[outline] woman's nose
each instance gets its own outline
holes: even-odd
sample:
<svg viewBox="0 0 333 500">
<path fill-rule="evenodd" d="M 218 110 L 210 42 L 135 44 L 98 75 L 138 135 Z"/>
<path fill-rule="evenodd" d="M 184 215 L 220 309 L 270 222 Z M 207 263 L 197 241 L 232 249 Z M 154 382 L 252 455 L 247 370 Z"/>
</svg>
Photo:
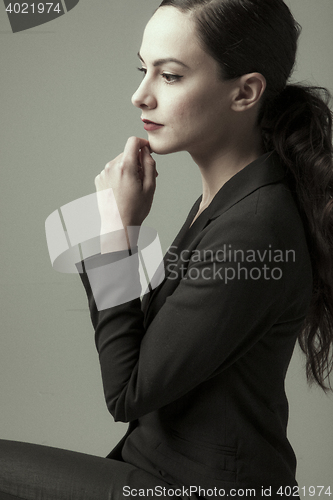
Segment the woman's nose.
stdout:
<svg viewBox="0 0 333 500">
<path fill-rule="evenodd" d="M 136 91 L 133 95 L 131 99 L 132 104 L 137 107 L 142 109 L 146 107 L 152 109 L 156 107 L 156 99 L 152 91 L 151 86 L 147 82 L 145 78 L 140 85 Z"/>
</svg>

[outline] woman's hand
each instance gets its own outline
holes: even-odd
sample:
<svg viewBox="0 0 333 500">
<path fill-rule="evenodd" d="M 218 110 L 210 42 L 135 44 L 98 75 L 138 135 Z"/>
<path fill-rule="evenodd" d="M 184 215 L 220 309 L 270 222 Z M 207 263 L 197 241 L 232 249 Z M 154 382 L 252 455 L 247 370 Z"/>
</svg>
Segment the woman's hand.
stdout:
<svg viewBox="0 0 333 500">
<path fill-rule="evenodd" d="M 98 195 L 98 204 L 101 217 L 102 231 L 107 232 L 115 229 L 119 229 L 119 221 L 125 228 L 128 226 L 140 226 L 150 211 L 156 186 L 156 178 L 158 174 L 156 170 L 156 164 L 149 151 L 149 142 L 145 139 L 134 137 L 130 137 L 127 141 L 124 152 L 106 165 L 104 169 L 95 179 L 95 184 Z M 113 188 L 111 194 L 109 188 Z M 120 215 L 121 221 L 118 220 Z"/>
</svg>

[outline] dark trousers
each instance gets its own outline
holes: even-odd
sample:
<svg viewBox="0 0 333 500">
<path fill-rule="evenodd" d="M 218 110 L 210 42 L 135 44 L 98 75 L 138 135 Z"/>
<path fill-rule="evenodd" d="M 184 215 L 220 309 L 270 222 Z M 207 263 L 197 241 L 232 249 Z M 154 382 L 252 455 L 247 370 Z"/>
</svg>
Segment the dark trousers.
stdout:
<svg viewBox="0 0 333 500">
<path fill-rule="evenodd" d="M 150 498 L 169 498 L 178 499 L 187 497 L 175 497 L 172 493 L 172 486 L 158 477 L 122 461 L 108 459 L 50 447 L 12 441 L 0 440 L 0 500 L 113 500 L 140 499 L 139 489 L 151 490 L 144 496 Z M 163 491 L 164 486 L 167 494 L 156 494 L 156 491 Z"/>
</svg>

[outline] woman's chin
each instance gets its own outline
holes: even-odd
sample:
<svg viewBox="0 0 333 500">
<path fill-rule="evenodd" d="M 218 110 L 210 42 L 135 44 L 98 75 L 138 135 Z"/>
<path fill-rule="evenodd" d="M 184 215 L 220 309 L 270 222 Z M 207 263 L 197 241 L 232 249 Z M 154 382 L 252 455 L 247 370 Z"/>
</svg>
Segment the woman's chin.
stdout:
<svg viewBox="0 0 333 500">
<path fill-rule="evenodd" d="M 165 155 L 173 153 L 180 151 L 181 150 L 175 147 L 170 144 L 167 144 L 156 141 L 153 139 L 149 137 L 149 142 L 152 152 L 161 155 Z"/>
</svg>

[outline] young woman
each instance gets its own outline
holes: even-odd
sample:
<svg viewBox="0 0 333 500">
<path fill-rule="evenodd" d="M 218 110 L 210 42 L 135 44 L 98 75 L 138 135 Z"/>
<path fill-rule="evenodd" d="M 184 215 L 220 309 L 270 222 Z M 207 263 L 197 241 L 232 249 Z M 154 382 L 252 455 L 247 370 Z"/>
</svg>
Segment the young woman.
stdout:
<svg viewBox="0 0 333 500">
<path fill-rule="evenodd" d="M 299 496 L 295 478 L 296 458 L 286 436 L 288 406 L 284 389 L 285 376 L 297 337 L 307 357 L 307 377 L 326 389 L 325 379 L 332 369 L 333 294 L 331 274 L 333 230 L 331 209 L 333 189 L 331 118 L 326 90 L 287 84 L 294 64 L 299 28 L 283 0 L 164 0 L 146 26 L 139 54 L 143 81 L 131 100 L 139 108 L 149 139 L 130 137 L 123 152 L 95 178 L 102 223 L 101 253 L 85 260 L 81 275 L 88 297 L 100 359 L 106 402 L 114 419 L 130 423 L 128 433 L 106 459 L 34 445 L 1 441 L 0 498 L 100 500 L 139 496 L 197 498 L 224 497 L 283 498 Z M 164 154 L 187 150 L 201 171 L 203 190 L 164 259 L 165 280 L 141 300 L 136 298 L 108 306 L 110 290 L 139 290 L 137 241 L 127 228 L 140 226 L 151 209 L 157 173 L 151 153 Z M 124 270 L 122 284 L 115 279 L 114 268 Z M 116 205 L 102 194 L 112 187 Z M 119 213 L 125 229 L 114 234 Z M 129 264 L 132 273 L 124 272 Z"/>
</svg>

